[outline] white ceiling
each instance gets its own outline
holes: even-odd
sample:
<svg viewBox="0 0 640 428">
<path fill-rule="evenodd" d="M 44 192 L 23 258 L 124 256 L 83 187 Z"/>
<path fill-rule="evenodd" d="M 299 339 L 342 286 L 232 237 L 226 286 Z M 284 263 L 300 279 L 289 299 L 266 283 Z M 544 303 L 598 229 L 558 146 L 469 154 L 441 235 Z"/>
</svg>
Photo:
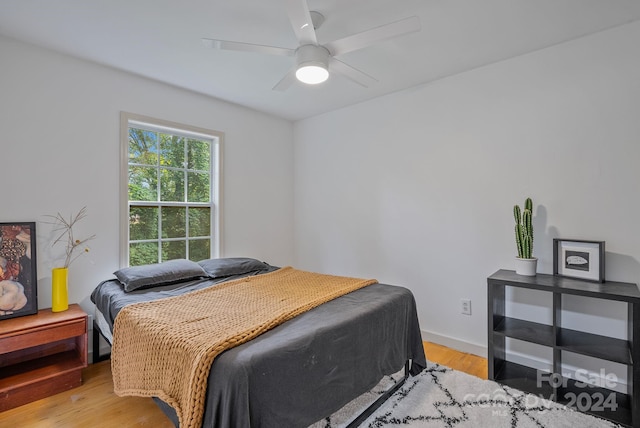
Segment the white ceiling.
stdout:
<svg viewBox="0 0 640 428">
<path fill-rule="evenodd" d="M 273 91 L 273 87 L 293 64 L 293 58 L 251 53 L 207 49 L 201 42 L 202 37 L 294 48 L 298 45 L 287 15 L 284 0 L 5 0 L 0 3 L 0 34 L 15 39 L 127 71 L 292 120 L 308 117 L 550 46 L 640 19 L 640 0 L 308 0 L 309 9 L 321 12 L 326 19 L 317 32 L 320 44 L 417 14 L 423 30 L 342 55 L 339 59 L 379 80 L 374 87 L 364 88 L 341 76 L 331 76 L 327 82 L 316 86 L 295 84 L 285 92 Z"/>
</svg>

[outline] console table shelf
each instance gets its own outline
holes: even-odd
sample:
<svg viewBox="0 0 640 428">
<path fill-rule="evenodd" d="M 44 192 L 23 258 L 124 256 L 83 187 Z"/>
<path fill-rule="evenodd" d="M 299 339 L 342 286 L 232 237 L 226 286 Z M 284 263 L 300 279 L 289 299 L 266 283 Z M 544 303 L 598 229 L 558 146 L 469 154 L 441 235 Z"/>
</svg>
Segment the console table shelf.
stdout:
<svg viewBox="0 0 640 428">
<path fill-rule="evenodd" d="M 549 325 L 526 321 L 514 318 L 503 317 L 494 328 L 494 332 L 508 337 L 515 337 L 530 342 L 547 346 L 553 346 L 554 342 L 553 328 Z"/>
<path fill-rule="evenodd" d="M 514 271 L 500 270 L 488 277 L 488 378 L 509 386 L 539 395 L 629 427 L 640 428 L 640 331 L 635 331 L 640 328 L 640 291 L 636 284 L 617 282 L 597 283 L 545 274 L 538 274 L 532 277 L 517 275 Z M 562 323 L 562 295 L 575 295 L 598 299 L 619 301 L 627 304 L 628 340 L 618 339 L 578 330 L 563 328 Z M 602 387 L 588 386 L 574 379 L 562 377 L 562 356 L 565 351 L 626 365 L 628 390 L 626 394 Z M 522 288 L 547 292 L 552 295 L 552 324 L 539 323 L 506 316 L 505 291 L 506 287 Z M 553 382 L 539 382 L 539 370 L 507 360 L 506 337 L 546 347 L 552 351 Z M 602 404 L 602 397 L 609 400 L 605 406 L 595 406 L 594 402 Z"/>
</svg>

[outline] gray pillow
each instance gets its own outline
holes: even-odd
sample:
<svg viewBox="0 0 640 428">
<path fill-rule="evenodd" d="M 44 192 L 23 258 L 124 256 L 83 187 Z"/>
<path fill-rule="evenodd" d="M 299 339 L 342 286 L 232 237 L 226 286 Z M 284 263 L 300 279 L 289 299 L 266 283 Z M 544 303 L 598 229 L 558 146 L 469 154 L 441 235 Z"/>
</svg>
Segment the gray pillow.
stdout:
<svg viewBox="0 0 640 428">
<path fill-rule="evenodd" d="M 124 287 L 124 290 L 128 292 L 143 288 L 148 288 L 180 281 L 202 277 L 206 277 L 207 274 L 200 265 L 192 261 L 184 259 L 176 259 L 161 263 L 129 267 L 118 270 L 114 274 Z"/>
<path fill-rule="evenodd" d="M 206 272 L 210 278 L 224 277 L 234 275 L 238 275 L 261 270 L 269 269 L 270 265 L 255 259 L 249 258 L 219 258 L 215 259 L 208 259 L 199 261 L 198 263 Z"/>
</svg>

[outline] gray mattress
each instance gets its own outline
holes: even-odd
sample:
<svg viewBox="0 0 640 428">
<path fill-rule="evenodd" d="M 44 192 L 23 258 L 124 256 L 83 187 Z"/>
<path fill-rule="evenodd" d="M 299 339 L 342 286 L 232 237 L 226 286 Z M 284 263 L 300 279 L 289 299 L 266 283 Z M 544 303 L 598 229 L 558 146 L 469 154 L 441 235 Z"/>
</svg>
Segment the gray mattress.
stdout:
<svg viewBox="0 0 640 428">
<path fill-rule="evenodd" d="M 414 375 L 426 368 L 426 363 L 413 295 L 407 288 L 381 284 L 373 284 L 312 309 L 248 342 L 224 352 L 215 359 L 210 371 L 203 427 L 305 427 L 335 412 L 351 400 L 375 386 L 383 377 L 399 371 L 407 360 L 411 360 L 410 374 Z M 112 328 L 116 315 L 125 305 L 141 301 L 152 300 L 210 286 L 239 276 L 223 278 L 196 280 L 156 288 L 125 293 L 117 280 L 104 281 L 92 293 L 91 298 Z M 177 418 L 172 408 L 160 400 L 156 400 L 165 413 L 177 424 Z M 266 273 L 275 268 L 251 274 Z"/>
</svg>

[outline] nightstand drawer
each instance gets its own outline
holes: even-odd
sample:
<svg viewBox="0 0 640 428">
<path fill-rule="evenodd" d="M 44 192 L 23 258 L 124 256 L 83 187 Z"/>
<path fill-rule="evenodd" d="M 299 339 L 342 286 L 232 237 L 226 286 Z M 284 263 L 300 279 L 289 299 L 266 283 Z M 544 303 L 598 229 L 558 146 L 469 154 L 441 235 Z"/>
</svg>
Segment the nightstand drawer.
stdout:
<svg viewBox="0 0 640 428">
<path fill-rule="evenodd" d="M 82 335 L 87 332 L 87 327 L 86 318 L 74 320 L 50 326 L 44 326 L 38 329 L 18 332 L 0 337 L 0 354 L 7 353 L 22 349 L 29 348 Z"/>
</svg>

